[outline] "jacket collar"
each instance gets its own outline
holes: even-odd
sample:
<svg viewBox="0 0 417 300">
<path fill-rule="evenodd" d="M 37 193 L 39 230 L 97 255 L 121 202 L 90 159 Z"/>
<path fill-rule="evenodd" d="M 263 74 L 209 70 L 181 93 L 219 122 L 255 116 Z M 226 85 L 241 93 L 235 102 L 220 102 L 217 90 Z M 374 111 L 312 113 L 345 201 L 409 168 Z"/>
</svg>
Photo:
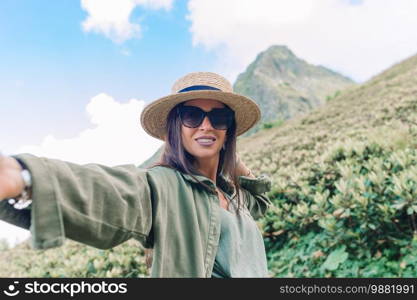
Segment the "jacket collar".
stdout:
<svg viewBox="0 0 417 300">
<path fill-rule="evenodd" d="M 217 186 L 230 197 L 233 198 L 235 194 L 235 189 L 233 185 L 225 178 L 223 174 L 219 174 L 217 177 Z M 206 184 L 212 188 L 213 188 L 214 190 L 215 186 L 214 182 L 210 179 L 206 177 L 201 175 L 197 175 L 193 174 L 194 177 L 200 181 Z M 186 180 L 194 183 L 198 183 L 191 175 L 180 172 L 179 172 Z"/>
</svg>

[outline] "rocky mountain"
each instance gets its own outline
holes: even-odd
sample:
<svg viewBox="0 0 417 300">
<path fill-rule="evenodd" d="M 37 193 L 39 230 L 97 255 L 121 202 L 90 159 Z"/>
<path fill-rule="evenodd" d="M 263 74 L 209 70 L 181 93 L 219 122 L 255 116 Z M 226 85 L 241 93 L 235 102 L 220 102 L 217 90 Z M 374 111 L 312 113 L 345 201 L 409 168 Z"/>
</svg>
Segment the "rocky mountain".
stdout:
<svg viewBox="0 0 417 300">
<path fill-rule="evenodd" d="M 299 58 L 286 46 L 272 46 L 260 53 L 255 60 L 249 65 L 245 71 L 239 75 L 234 85 L 234 91 L 249 97 L 256 101 L 259 105 L 262 113 L 262 119 L 256 127 L 247 132 L 244 136 L 248 136 L 259 130 L 262 126 L 262 123 L 280 120 L 287 120 L 297 116 L 304 115 L 313 109 L 322 105 L 340 91 L 354 84 L 352 80 L 324 67 L 313 65 Z"/>
</svg>

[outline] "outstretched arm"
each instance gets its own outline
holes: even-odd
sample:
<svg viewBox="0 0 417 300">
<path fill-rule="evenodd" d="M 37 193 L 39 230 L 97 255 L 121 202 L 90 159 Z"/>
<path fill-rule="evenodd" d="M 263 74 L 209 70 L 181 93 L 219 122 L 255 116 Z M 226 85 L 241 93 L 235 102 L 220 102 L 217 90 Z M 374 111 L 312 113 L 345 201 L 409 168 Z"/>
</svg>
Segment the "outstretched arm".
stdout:
<svg viewBox="0 0 417 300">
<path fill-rule="evenodd" d="M 80 165 L 53 159 L 40 158 L 27 154 L 15 156 L 23 161 L 28 168 L 32 176 L 32 203 L 30 207 L 30 228 L 32 235 L 32 243 L 35 248 L 42 249 L 62 245 L 65 237 L 99 248 L 111 248 L 131 238 L 135 238 L 144 242 L 150 231 L 152 222 L 151 188 L 148 182 L 146 169 L 139 169 L 133 165 L 110 167 L 96 164 Z M 8 160 L 4 163 L 10 164 L 9 170 L 3 180 L 3 191 L 2 197 L 12 197 L 18 195 L 22 183 L 17 180 L 10 180 L 10 176 L 17 177 L 18 170 L 15 164 Z M 0 208 L 0 218 L 13 224 L 12 220 L 5 219 L 5 214 L 9 216 L 11 212 Z M 23 215 L 15 213 L 16 218 Z M 5 184 L 10 181 L 14 183 Z"/>
</svg>

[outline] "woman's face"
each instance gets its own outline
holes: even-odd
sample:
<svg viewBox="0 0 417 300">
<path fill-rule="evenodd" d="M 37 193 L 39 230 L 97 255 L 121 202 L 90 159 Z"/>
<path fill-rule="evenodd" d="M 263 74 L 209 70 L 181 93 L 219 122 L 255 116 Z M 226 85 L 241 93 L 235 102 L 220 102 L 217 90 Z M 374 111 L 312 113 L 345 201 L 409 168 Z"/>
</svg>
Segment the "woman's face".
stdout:
<svg viewBox="0 0 417 300">
<path fill-rule="evenodd" d="M 226 130 L 216 130 L 211 124 L 207 116 L 206 115 L 203 121 L 197 128 L 191 128 L 181 125 L 182 130 L 181 131 L 183 145 L 186 150 L 197 159 L 216 158 L 219 154 L 226 139 Z M 196 106 L 207 112 L 212 110 L 214 108 L 222 108 L 226 105 L 216 100 L 206 99 L 195 99 L 184 102 L 184 106 Z M 198 139 L 203 136 L 210 136 L 215 138 L 214 143 L 205 143 L 204 140 Z"/>
</svg>

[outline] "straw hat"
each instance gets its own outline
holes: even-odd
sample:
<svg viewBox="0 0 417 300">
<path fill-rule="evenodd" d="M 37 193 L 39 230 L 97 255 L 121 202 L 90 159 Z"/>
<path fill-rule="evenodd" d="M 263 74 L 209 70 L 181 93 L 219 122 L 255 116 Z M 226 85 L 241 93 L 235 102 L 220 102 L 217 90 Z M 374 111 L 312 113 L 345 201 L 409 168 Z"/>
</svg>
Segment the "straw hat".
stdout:
<svg viewBox="0 0 417 300">
<path fill-rule="evenodd" d="M 261 116 L 260 110 L 257 104 L 252 100 L 242 95 L 234 93 L 231 84 L 223 77 L 217 74 L 209 72 L 197 72 L 190 73 L 179 79 L 173 85 L 171 94 L 156 100 L 148 104 L 141 113 L 141 123 L 144 130 L 150 135 L 164 141 L 166 130 L 166 122 L 169 112 L 179 103 L 194 99 L 211 99 L 219 101 L 229 106 L 235 113 L 235 118 L 237 127 L 236 130 L 237 137 L 248 130 L 258 122 Z"/>
</svg>

